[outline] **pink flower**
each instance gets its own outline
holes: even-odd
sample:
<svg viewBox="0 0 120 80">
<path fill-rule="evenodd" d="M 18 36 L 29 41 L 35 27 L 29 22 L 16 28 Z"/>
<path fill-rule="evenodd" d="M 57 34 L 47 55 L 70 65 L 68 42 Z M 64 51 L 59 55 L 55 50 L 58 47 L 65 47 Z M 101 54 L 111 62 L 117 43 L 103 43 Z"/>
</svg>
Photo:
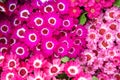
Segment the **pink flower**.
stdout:
<svg viewBox="0 0 120 80">
<path fill-rule="evenodd" d="M 0 67 L 2 67 L 5 59 L 5 55 L 3 55 L 0 51 Z"/>
<path fill-rule="evenodd" d="M 8 35 L 11 31 L 11 26 L 10 21 L 6 20 L 2 20 L 0 23 L 0 33 L 2 33 L 4 35 Z"/>
<path fill-rule="evenodd" d="M 69 9 L 69 1 L 61 0 L 57 0 L 57 5 L 56 5 L 59 13 L 62 14 L 67 14 Z"/>
<path fill-rule="evenodd" d="M 34 70 L 34 74 L 29 74 L 31 75 L 27 76 L 27 80 L 42 80 L 40 79 L 45 80 L 47 75 L 43 72 L 38 70 Z"/>
<path fill-rule="evenodd" d="M 38 54 L 32 55 L 32 56 L 28 61 L 28 62 L 32 68 L 33 67 L 35 69 L 43 68 L 41 67 L 44 66 L 45 61 L 44 58 L 41 53 Z"/>
<path fill-rule="evenodd" d="M 24 43 L 26 44 L 31 48 L 35 47 L 39 42 L 40 41 L 40 37 L 38 32 L 36 31 L 38 30 L 34 30 L 31 29 L 27 30 L 25 34 Z"/>
<path fill-rule="evenodd" d="M 85 72 L 81 72 L 76 76 L 75 77 L 73 80 L 92 80 L 92 76 L 89 74 L 83 73 Z"/>
<path fill-rule="evenodd" d="M 72 61 L 72 60 L 68 62 L 65 64 L 64 70 L 66 74 L 70 77 L 74 77 L 79 74 L 82 70 L 80 66 L 79 64 L 78 66 L 79 62 L 77 61 Z"/>
<path fill-rule="evenodd" d="M 28 50 L 29 50 L 27 46 L 24 44 L 19 42 L 15 44 L 14 44 L 11 49 L 11 53 L 16 54 L 18 58 L 24 59 L 24 58 L 28 57 L 29 53 Z"/>
<path fill-rule="evenodd" d="M 49 24 L 46 26 L 50 26 L 51 28 L 58 29 L 60 27 L 61 23 L 61 19 L 59 15 L 55 13 L 48 13 L 50 14 L 45 14 L 45 20 L 46 24 Z"/>
<path fill-rule="evenodd" d="M 17 78 L 18 76 L 16 71 L 5 70 L 7 71 L 3 71 L 1 74 L 1 80 L 19 80 Z"/>
<path fill-rule="evenodd" d="M 100 80 L 104 79 L 102 80 L 106 79 L 104 80 L 110 80 L 108 75 L 104 74 L 105 73 L 102 73 L 98 74 L 98 77 L 96 77 Z"/>
<path fill-rule="evenodd" d="M 44 15 L 39 12 L 37 12 L 32 14 L 31 13 L 29 20 L 30 18 L 30 20 L 27 25 L 31 28 L 39 29 L 43 28 L 42 27 L 45 23 Z"/>
<path fill-rule="evenodd" d="M 52 55 L 53 53 L 53 51 L 56 47 L 58 43 L 54 38 L 50 37 L 46 38 L 45 37 L 42 41 L 42 45 L 41 46 L 43 47 L 41 47 L 44 52 L 42 54 L 45 56 L 43 57 L 48 57 Z"/>
<path fill-rule="evenodd" d="M 72 7 L 70 8 L 69 9 L 69 16 L 77 18 L 78 17 L 79 17 L 82 12 L 82 10 L 78 7 Z"/>
<path fill-rule="evenodd" d="M 98 4 L 94 4 L 90 6 L 88 4 L 85 8 L 85 10 L 89 13 L 87 14 L 90 19 L 95 18 L 99 16 L 101 11 L 101 6 Z"/>
<path fill-rule="evenodd" d="M 101 3 L 102 6 L 106 8 L 109 7 L 111 7 L 115 1 L 116 0 L 102 0 Z M 106 3 L 107 3 L 107 4 L 106 5 Z"/>
<path fill-rule="evenodd" d="M 64 65 L 62 63 L 61 65 L 61 60 L 59 59 L 54 59 L 53 58 L 52 63 L 50 63 L 46 64 L 46 68 L 44 68 L 44 70 L 46 74 L 47 75 L 51 78 L 52 77 L 54 77 L 61 73 L 64 69 Z"/>
<path fill-rule="evenodd" d="M 17 68 L 19 65 L 19 57 L 18 59 L 16 54 L 13 55 L 12 53 L 10 54 L 6 54 L 8 55 L 4 56 L 8 58 L 5 58 L 3 69 L 4 70 L 12 70 L 17 69 Z"/>
</svg>

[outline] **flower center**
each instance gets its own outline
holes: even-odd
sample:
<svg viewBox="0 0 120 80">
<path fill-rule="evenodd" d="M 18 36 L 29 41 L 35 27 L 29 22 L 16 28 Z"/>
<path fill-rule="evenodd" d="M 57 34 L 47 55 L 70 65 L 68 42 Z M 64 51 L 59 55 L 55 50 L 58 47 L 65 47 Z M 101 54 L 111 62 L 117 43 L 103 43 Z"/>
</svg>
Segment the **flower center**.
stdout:
<svg viewBox="0 0 120 80">
<path fill-rule="evenodd" d="M 65 6 L 64 4 L 60 2 L 59 4 L 58 2 L 58 9 L 62 11 L 64 10 Z"/>
<path fill-rule="evenodd" d="M 12 80 L 13 77 L 14 79 L 14 74 L 12 73 L 8 73 L 6 76 L 6 80 Z"/>
<path fill-rule="evenodd" d="M 89 11 L 91 11 L 91 13 L 95 13 L 95 9 L 93 8 Z"/>
<path fill-rule="evenodd" d="M 41 26 L 43 23 L 43 19 L 41 18 L 36 18 L 34 21 L 37 26 Z"/>
<path fill-rule="evenodd" d="M 53 66 L 51 69 L 51 73 L 57 73 L 58 69 L 57 67 Z"/>
<path fill-rule="evenodd" d="M 44 9 L 45 12 L 52 12 L 53 11 L 53 7 L 51 5 L 47 5 Z"/>
<path fill-rule="evenodd" d="M 102 28 L 99 30 L 99 34 L 103 35 L 104 34 L 106 30 Z"/>
<path fill-rule="evenodd" d="M 90 39 L 95 39 L 96 35 L 93 33 L 92 33 L 89 35 Z"/>
<path fill-rule="evenodd" d="M 15 68 L 16 62 L 12 60 L 11 60 L 9 63 L 9 67 L 13 68 L 14 66 Z"/>
<path fill-rule="evenodd" d="M 16 53 L 19 55 L 23 55 L 24 53 L 24 48 L 23 47 L 19 47 L 16 49 Z"/>
<path fill-rule="evenodd" d="M 34 34 L 30 34 L 29 36 L 29 40 L 32 42 L 35 42 L 37 40 L 36 35 L 37 34 L 32 33 Z"/>
<path fill-rule="evenodd" d="M 54 44 L 54 43 L 50 41 L 49 41 L 47 42 L 46 43 L 46 48 L 51 50 L 52 48 L 53 50 Z"/>
<path fill-rule="evenodd" d="M 26 74 L 28 73 L 26 68 L 22 68 L 19 70 L 19 74 L 24 77 L 24 76 L 28 75 Z"/>
<path fill-rule="evenodd" d="M 82 29 L 78 29 L 76 32 L 77 35 L 80 36 L 82 35 Z"/>
<path fill-rule="evenodd" d="M 29 11 L 27 10 L 23 10 L 22 12 L 21 10 L 20 16 L 23 18 L 28 18 L 29 16 Z"/>
<path fill-rule="evenodd" d="M 109 26 L 111 30 L 116 30 L 116 25 L 114 24 L 112 24 Z"/>
<path fill-rule="evenodd" d="M 58 50 L 59 53 L 63 53 L 64 49 L 63 47 L 60 47 Z"/>
<path fill-rule="evenodd" d="M 7 25 L 3 25 L 2 27 L 1 25 L 1 31 L 5 33 L 8 31 L 8 26 Z"/>
<path fill-rule="evenodd" d="M 67 27 L 70 25 L 70 21 L 68 20 L 64 20 L 63 23 L 64 26 Z"/>
<path fill-rule="evenodd" d="M 120 33 L 117 33 L 117 36 L 120 40 Z"/>
<path fill-rule="evenodd" d="M 48 23 L 52 25 L 55 25 L 56 21 L 56 19 L 52 17 L 48 19 Z"/>
<path fill-rule="evenodd" d="M 15 10 L 16 6 L 16 4 L 10 4 L 9 9 L 11 11 Z"/>
</svg>

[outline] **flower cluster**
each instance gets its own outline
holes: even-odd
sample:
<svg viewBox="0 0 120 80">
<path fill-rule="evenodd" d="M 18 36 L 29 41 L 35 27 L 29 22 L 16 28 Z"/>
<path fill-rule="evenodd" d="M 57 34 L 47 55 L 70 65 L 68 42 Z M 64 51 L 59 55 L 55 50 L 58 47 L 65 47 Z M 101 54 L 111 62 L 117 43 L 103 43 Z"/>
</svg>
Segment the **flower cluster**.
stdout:
<svg viewBox="0 0 120 80">
<path fill-rule="evenodd" d="M 96 76 L 100 80 L 105 80 L 103 79 L 112 80 L 120 80 L 120 50 L 119 52 L 120 44 L 120 33 L 119 29 L 120 19 L 120 12 L 119 8 L 113 6 L 114 0 L 6 0 L 5 3 L 0 2 L 0 60 L 0 80 L 59 80 L 63 79 L 68 80 L 92 80 L 92 78 Z M 80 25 L 79 19 L 84 12 L 88 22 L 84 25 Z"/>
</svg>

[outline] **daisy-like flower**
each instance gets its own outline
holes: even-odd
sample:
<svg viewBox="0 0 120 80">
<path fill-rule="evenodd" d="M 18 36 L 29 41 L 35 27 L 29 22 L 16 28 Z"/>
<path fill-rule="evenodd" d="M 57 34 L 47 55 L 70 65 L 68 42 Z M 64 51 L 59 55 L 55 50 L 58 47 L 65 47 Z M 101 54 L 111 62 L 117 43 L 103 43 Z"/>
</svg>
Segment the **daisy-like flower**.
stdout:
<svg viewBox="0 0 120 80">
<path fill-rule="evenodd" d="M 47 75 L 43 72 L 38 70 L 34 70 L 34 74 L 29 75 L 27 78 L 27 80 L 45 80 Z"/>
<path fill-rule="evenodd" d="M 28 4 L 24 4 L 23 6 L 19 7 L 19 10 L 14 13 L 20 14 L 19 15 L 20 20 L 27 20 L 29 18 L 30 14 L 32 11 L 32 9 L 30 5 Z"/>
<path fill-rule="evenodd" d="M 25 34 L 24 43 L 26 44 L 31 48 L 35 47 L 39 42 L 40 41 L 40 37 L 37 31 L 35 30 L 30 29 L 28 30 L 27 30 Z"/>
<path fill-rule="evenodd" d="M 113 7 L 111 8 L 106 10 L 104 18 L 108 21 L 110 21 L 113 20 L 111 21 L 115 20 L 116 16 L 116 11 L 117 13 L 118 9 L 117 7 Z"/>
<path fill-rule="evenodd" d="M 88 42 L 89 44 L 89 42 L 92 43 L 97 43 L 99 39 L 98 35 L 97 37 L 98 33 L 98 32 L 94 30 L 88 30 L 88 35 L 86 39 Z"/>
<path fill-rule="evenodd" d="M 108 74 L 114 74 L 116 69 L 116 67 L 113 63 L 107 62 L 109 63 L 106 63 L 104 68 L 104 72 Z"/>
<path fill-rule="evenodd" d="M 55 29 L 60 27 L 61 23 L 61 19 L 58 14 L 54 13 L 48 13 L 50 14 L 46 14 L 45 17 L 46 21 L 48 25 L 49 26 Z"/>
<path fill-rule="evenodd" d="M 55 31 L 51 28 L 46 26 L 47 27 L 42 27 L 40 30 L 40 34 L 42 38 L 47 37 L 52 37 L 53 35 L 53 31 Z"/>
<path fill-rule="evenodd" d="M 112 58 L 113 63 L 115 66 L 119 66 L 120 62 L 119 59 L 120 61 L 120 57 L 118 56 L 116 56 Z"/>
<path fill-rule="evenodd" d="M 16 69 L 19 65 L 19 59 L 18 59 L 16 54 L 11 54 L 13 53 L 9 54 L 6 54 L 8 55 L 4 56 L 8 58 L 5 58 L 4 67 L 3 65 L 3 70 L 9 70 L 7 69 L 11 70 Z"/>
<path fill-rule="evenodd" d="M 106 61 L 108 58 L 107 54 L 107 50 L 104 50 L 102 49 L 98 52 L 98 54 L 99 52 L 98 57 L 104 61 Z"/>
<path fill-rule="evenodd" d="M 25 38 L 25 32 L 29 29 L 25 26 L 21 27 L 23 26 L 19 26 L 15 28 L 15 31 L 13 31 L 12 36 L 14 38 L 21 40 Z"/>
<path fill-rule="evenodd" d="M 53 2 L 48 2 L 45 4 L 44 4 L 42 9 L 43 11 L 41 12 L 50 13 L 55 12 L 55 4 L 56 6 L 55 2 L 51 1 Z"/>
<path fill-rule="evenodd" d="M 87 30 L 84 26 L 78 25 L 75 31 L 75 35 L 76 35 L 81 38 L 86 38 L 87 36 L 88 31 Z"/>
<path fill-rule="evenodd" d="M 71 17 L 64 17 L 63 21 L 62 22 L 62 28 L 66 30 L 72 30 L 72 28 L 74 25 L 74 19 Z"/>
<path fill-rule="evenodd" d="M 103 73 L 98 74 L 98 77 L 96 77 L 100 80 L 110 80 L 108 75 Z"/>
<path fill-rule="evenodd" d="M 18 76 L 16 72 L 17 71 L 13 71 L 8 70 L 4 71 L 1 73 L 1 80 L 19 80 L 17 78 Z"/>
<path fill-rule="evenodd" d="M 66 63 L 64 69 L 65 73 L 70 77 L 74 77 L 79 74 L 82 70 L 79 64 L 81 62 L 75 61 L 70 61 Z"/>
<path fill-rule="evenodd" d="M 94 60 L 93 65 L 95 69 L 101 68 L 103 64 L 103 60 L 100 58 L 98 58 Z"/>
<path fill-rule="evenodd" d="M 8 9 L 11 13 L 12 12 L 16 9 L 17 5 L 17 0 L 10 0 L 6 2 L 7 7 L 8 5 Z"/>
<path fill-rule="evenodd" d="M 41 53 L 38 54 L 32 55 L 32 56 L 29 60 L 28 62 L 30 65 L 31 66 L 35 69 L 43 68 L 41 67 L 44 66 L 45 61 L 44 58 Z"/>
<path fill-rule="evenodd" d="M 22 59 L 26 58 L 27 57 L 28 57 L 29 53 L 28 49 L 29 50 L 27 46 L 21 42 L 17 42 L 16 44 L 12 45 L 11 51 L 12 53 L 18 55 L 16 56 Z"/>
<path fill-rule="evenodd" d="M 84 54 L 87 58 L 87 64 L 92 64 L 94 62 L 95 58 L 96 58 L 94 53 L 89 50 L 85 50 L 84 53 Z"/>
<path fill-rule="evenodd" d="M 113 47 L 112 49 L 109 49 L 107 53 L 109 54 L 107 54 L 109 58 L 114 58 L 112 57 L 118 56 L 117 53 L 117 49 Z"/>
<path fill-rule="evenodd" d="M 54 77 L 59 74 L 64 70 L 64 66 L 65 65 L 61 64 L 61 60 L 59 59 L 54 59 L 53 58 L 52 63 L 50 63 L 46 64 L 47 69 L 46 67 L 44 70 L 44 71 L 46 74 L 47 75 L 51 78 L 52 77 Z"/>
<path fill-rule="evenodd" d="M 71 7 L 69 10 L 69 16 L 75 17 L 75 18 L 79 17 L 82 12 L 82 10 L 78 7 Z"/>
<path fill-rule="evenodd" d="M 4 20 L 0 22 L 0 32 L 4 34 L 5 35 L 9 34 L 11 30 L 11 28 L 10 21 L 6 20 Z"/>
<path fill-rule="evenodd" d="M 67 55 L 67 53 L 68 49 L 66 44 L 61 42 L 62 43 L 59 43 L 56 47 L 55 51 L 57 55 L 62 57 Z"/>
<path fill-rule="evenodd" d="M 85 7 L 85 10 L 89 13 L 87 14 L 90 19 L 95 18 L 99 16 L 101 11 L 101 6 L 98 4 L 94 4 L 90 6 L 89 5 Z"/>
<path fill-rule="evenodd" d="M 43 39 L 42 44 L 41 46 L 43 47 L 41 47 L 44 52 L 43 53 L 44 56 L 48 57 L 53 54 L 53 51 L 56 47 L 58 43 L 57 42 L 55 39 L 50 37 L 49 39 L 49 36 L 46 40 L 46 38 Z"/>
<path fill-rule="evenodd" d="M 68 5 L 69 7 L 69 2 L 64 0 L 57 0 L 57 8 L 60 14 L 66 14 L 68 12 L 69 8 Z"/>
<path fill-rule="evenodd" d="M 45 24 L 44 15 L 39 12 L 31 14 L 29 20 L 30 18 L 30 20 L 27 25 L 31 28 L 39 29 Z"/>
<path fill-rule="evenodd" d="M 72 80 L 92 80 L 92 76 L 89 74 L 83 73 L 85 72 L 81 72 Z"/>
</svg>

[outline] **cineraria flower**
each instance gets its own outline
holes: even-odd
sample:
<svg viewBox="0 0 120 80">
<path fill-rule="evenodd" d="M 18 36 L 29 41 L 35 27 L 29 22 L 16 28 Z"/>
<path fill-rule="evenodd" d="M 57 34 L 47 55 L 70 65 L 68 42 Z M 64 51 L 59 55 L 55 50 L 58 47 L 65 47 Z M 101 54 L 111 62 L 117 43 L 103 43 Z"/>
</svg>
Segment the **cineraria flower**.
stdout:
<svg viewBox="0 0 120 80">
<path fill-rule="evenodd" d="M 40 35 L 42 38 L 47 37 L 52 37 L 53 35 L 53 31 L 55 31 L 51 28 L 46 26 L 45 28 L 45 26 L 41 28 L 40 31 Z"/>
<path fill-rule="evenodd" d="M 55 4 L 56 6 L 55 2 L 51 1 L 52 2 L 48 2 L 45 4 L 43 4 L 42 8 L 43 6 L 42 10 L 41 8 L 42 12 L 46 13 L 50 13 L 55 12 Z"/>
<path fill-rule="evenodd" d="M 72 30 L 72 28 L 75 24 L 74 23 L 74 19 L 71 17 L 64 17 L 64 18 L 62 22 L 62 28 L 66 30 Z"/>
<path fill-rule="evenodd" d="M 7 7 L 8 5 L 8 9 L 11 13 L 12 12 L 16 9 L 17 5 L 17 0 L 10 0 L 6 2 Z"/>
<path fill-rule="evenodd" d="M 16 72 L 17 71 L 13 71 L 5 70 L 7 71 L 3 71 L 1 74 L 1 80 L 19 80 L 17 78 L 18 76 Z"/>
<path fill-rule="evenodd" d="M 90 19 L 95 18 L 99 16 L 101 11 L 101 6 L 99 4 L 95 4 L 91 6 L 87 5 L 85 8 L 85 10 L 89 13 L 87 14 Z"/>
<path fill-rule="evenodd" d="M 35 69 L 43 68 L 41 67 L 44 66 L 45 61 L 44 58 L 41 53 L 38 54 L 32 55 L 32 56 L 29 60 L 28 62 L 30 65 L 31 66 Z"/>
<path fill-rule="evenodd" d="M 67 55 L 67 51 L 68 49 L 66 44 L 61 42 L 62 43 L 59 43 L 56 47 L 55 51 L 56 55 L 61 56 L 62 57 Z"/>
<path fill-rule="evenodd" d="M 110 80 L 108 75 L 104 74 L 105 73 L 101 73 L 97 75 L 99 76 L 97 78 L 100 80 Z"/>
<path fill-rule="evenodd" d="M 79 74 L 82 70 L 79 64 L 81 62 L 75 61 L 71 61 L 73 60 L 70 61 L 65 64 L 64 70 L 66 74 L 70 77 L 74 77 Z"/>
<path fill-rule="evenodd" d="M 5 35 L 9 34 L 11 30 L 11 28 L 10 21 L 6 20 L 2 20 L 0 24 L 0 32 Z"/>
<path fill-rule="evenodd" d="M 75 18 L 79 17 L 82 12 L 82 10 L 78 7 L 72 7 L 70 8 L 69 9 L 69 16 L 75 17 Z"/>
<path fill-rule="evenodd" d="M 43 72 L 38 70 L 34 70 L 34 74 L 30 74 L 27 78 L 27 80 L 45 80 L 47 75 Z M 50 79 L 50 78 L 49 77 L 49 79 Z"/>
<path fill-rule="evenodd" d="M 46 14 L 45 17 L 46 20 L 45 21 L 48 25 L 49 26 L 55 29 L 59 28 L 61 24 L 61 19 L 59 15 L 55 13 L 48 13 L 50 14 Z"/>
<path fill-rule="evenodd" d="M 59 59 L 54 59 L 53 58 L 52 63 L 50 63 L 46 64 L 47 69 L 46 67 L 44 70 L 44 71 L 46 74 L 47 75 L 50 77 L 54 77 L 59 74 L 64 70 L 64 66 L 65 65 L 61 64 L 61 60 Z"/>
<path fill-rule="evenodd" d="M 107 62 L 109 63 L 106 63 L 104 68 L 104 72 L 108 74 L 114 74 L 116 69 L 115 67 L 116 67 L 113 63 Z"/>
<path fill-rule="evenodd" d="M 24 5 L 19 7 L 19 11 L 15 11 L 15 14 L 16 12 L 19 16 L 20 20 L 27 20 L 29 17 L 32 11 L 32 9 L 30 5 L 28 4 L 24 4 Z"/>
<path fill-rule="evenodd" d="M 53 38 L 49 37 L 45 38 L 42 40 L 42 45 L 41 46 L 43 47 L 41 47 L 44 52 L 43 53 L 44 56 L 47 57 L 48 57 L 53 54 L 53 50 L 55 49 L 57 45 L 57 41 Z"/>
<path fill-rule="evenodd" d="M 43 25 L 45 24 L 44 15 L 39 12 L 31 14 L 29 20 L 30 18 L 30 20 L 27 25 L 31 28 L 39 29 L 42 28 Z"/>
<path fill-rule="evenodd" d="M 104 20 L 110 21 L 114 21 L 116 17 L 116 11 L 118 14 L 118 8 L 117 7 L 113 7 L 111 8 L 106 10 L 104 18 L 106 19 Z M 106 4 L 106 3 L 105 2 L 105 4 Z"/>
<path fill-rule="evenodd" d="M 9 70 L 7 69 L 11 70 L 16 69 L 19 65 L 19 58 L 17 58 L 17 55 L 12 53 L 10 54 L 6 54 L 5 58 L 6 56 L 7 58 L 6 57 L 4 63 L 3 70 Z"/>
<path fill-rule="evenodd" d="M 76 76 L 75 77 L 73 80 L 92 80 L 92 78 L 90 74 L 87 74 L 83 72 L 81 72 Z"/>
<path fill-rule="evenodd" d="M 69 9 L 69 1 L 63 0 L 57 0 L 56 4 L 57 2 L 57 8 L 60 14 L 67 14 Z"/>
<path fill-rule="evenodd" d="M 12 53 L 17 55 L 19 59 L 20 58 L 23 59 L 27 57 L 28 57 L 29 53 L 29 51 L 27 50 L 29 50 L 27 46 L 21 42 L 17 42 L 16 44 L 12 45 L 11 52 Z"/>
<path fill-rule="evenodd" d="M 39 42 L 40 41 L 40 37 L 37 31 L 37 30 L 28 29 L 25 33 L 24 43 L 26 44 L 31 48 L 35 47 Z"/>
</svg>

